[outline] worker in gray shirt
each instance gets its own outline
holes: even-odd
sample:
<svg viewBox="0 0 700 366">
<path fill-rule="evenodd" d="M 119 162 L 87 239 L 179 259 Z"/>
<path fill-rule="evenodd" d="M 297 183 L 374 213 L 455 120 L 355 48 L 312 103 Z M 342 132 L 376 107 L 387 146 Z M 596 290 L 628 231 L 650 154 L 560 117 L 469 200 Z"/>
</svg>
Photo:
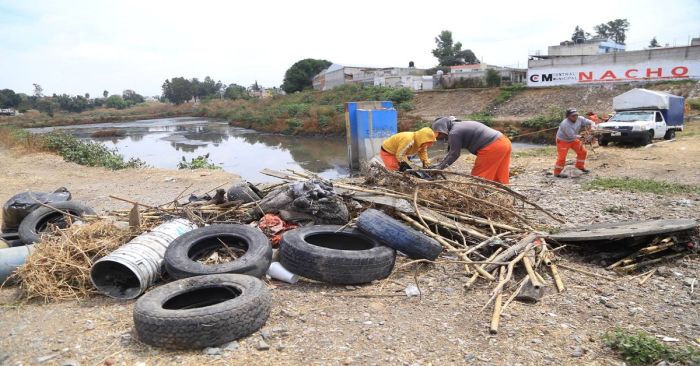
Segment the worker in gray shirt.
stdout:
<svg viewBox="0 0 700 366">
<path fill-rule="evenodd" d="M 459 121 L 452 117 L 442 117 L 435 120 L 432 126 L 433 131 L 438 134 L 437 139 L 448 139 L 448 154 L 436 168 L 443 169 L 455 162 L 461 154 L 461 149 L 465 148 L 471 153 L 476 155 L 476 160 L 470 174 L 505 184 L 509 184 L 509 166 L 512 147 L 509 139 L 498 131 L 490 128 L 480 122 L 472 121 Z"/>
<path fill-rule="evenodd" d="M 580 116 L 575 108 L 569 108 L 566 112 L 566 118 L 561 122 L 556 135 L 557 155 L 557 159 L 554 170 L 554 175 L 560 177 L 565 165 L 566 159 L 569 149 L 573 149 L 577 155 L 576 160 L 575 167 L 585 173 L 591 172 L 585 166 L 585 160 L 587 153 L 579 137 L 580 130 L 584 127 L 590 127 L 594 125 L 593 121 Z"/>
</svg>

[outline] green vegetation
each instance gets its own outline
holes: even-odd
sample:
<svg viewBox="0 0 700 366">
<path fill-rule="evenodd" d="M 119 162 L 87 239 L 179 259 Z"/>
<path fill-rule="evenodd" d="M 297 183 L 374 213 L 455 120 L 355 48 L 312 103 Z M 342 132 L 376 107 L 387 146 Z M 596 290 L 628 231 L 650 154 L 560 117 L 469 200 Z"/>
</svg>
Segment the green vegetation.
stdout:
<svg viewBox="0 0 700 366">
<path fill-rule="evenodd" d="M 700 98 L 696 98 L 692 99 L 688 99 L 687 104 L 688 102 L 688 104 L 692 110 L 700 111 Z"/>
<path fill-rule="evenodd" d="M 516 93 L 521 91 L 525 89 L 525 86 L 522 84 L 515 84 L 508 86 L 504 86 L 499 89 L 499 94 L 496 98 L 494 105 L 496 105 L 504 103 L 511 99 Z"/>
<path fill-rule="evenodd" d="M 116 151 L 108 148 L 103 144 L 90 141 L 84 141 L 63 132 L 55 131 L 36 137 L 41 139 L 44 145 L 48 150 L 56 153 L 63 157 L 65 161 L 74 162 L 81 165 L 105 167 L 114 170 L 129 168 L 137 168 L 144 167 L 145 163 L 141 160 L 132 158 L 127 161 L 125 161 L 123 156 Z"/>
<path fill-rule="evenodd" d="M 315 75 L 327 68 L 332 64 L 330 61 L 307 58 L 296 62 L 286 71 L 281 89 L 288 94 L 313 88 L 312 81 Z"/>
<path fill-rule="evenodd" d="M 591 189 L 595 188 L 604 189 L 616 189 L 633 192 L 646 192 L 658 194 L 689 193 L 693 193 L 700 194 L 700 186 L 678 184 L 664 181 L 660 181 L 648 179 L 630 178 L 609 178 L 597 177 L 583 185 L 584 189 Z"/>
<path fill-rule="evenodd" d="M 141 160 L 132 158 L 127 161 L 115 150 L 110 149 L 100 143 L 84 141 L 62 132 L 56 131 L 45 134 L 33 134 L 25 130 L 15 127 L 2 126 L 0 130 L 0 145 L 5 147 L 22 149 L 26 151 L 51 151 L 61 156 L 67 161 L 82 165 L 103 167 L 114 170 L 129 168 L 137 168 L 144 167 L 145 163 Z"/>
<path fill-rule="evenodd" d="M 615 331 L 607 332 L 603 338 L 605 343 L 614 350 L 620 353 L 623 359 L 633 365 L 653 365 L 662 361 L 683 363 L 684 364 L 696 364 L 700 363 L 700 352 L 690 346 L 685 349 L 674 348 L 660 342 L 653 336 L 644 332 L 639 332 L 635 334 L 631 334 L 621 329 L 616 329 Z"/>
<path fill-rule="evenodd" d="M 485 77 L 486 83 L 488 87 L 496 87 L 501 85 L 501 77 L 497 70 L 492 69 L 488 69 Z"/>
<path fill-rule="evenodd" d="M 561 122 L 564 118 L 565 112 L 563 108 L 555 106 L 551 106 L 546 113 L 530 118 L 524 121 L 521 126 L 527 128 L 537 129 L 541 129 L 556 128 Z"/>
<path fill-rule="evenodd" d="M 474 113 L 467 116 L 466 119 L 480 122 L 488 126 L 492 126 L 493 122 L 494 116 L 487 112 L 480 112 L 478 113 Z"/>
<path fill-rule="evenodd" d="M 350 101 L 377 101 L 388 100 L 393 102 L 400 114 L 399 123 L 402 130 L 411 129 L 421 120 L 417 117 L 411 117 L 403 113 L 413 108 L 411 101 L 414 96 L 414 91 L 406 88 L 393 88 L 378 86 L 364 86 L 353 84 L 348 84 L 323 92 L 308 90 L 283 96 L 276 96 L 271 98 L 243 100 L 206 100 L 194 109 L 193 114 L 197 116 L 203 116 L 228 120 L 232 125 L 264 131 L 284 133 L 301 134 L 317 133 L 330 134 L 341 133 L 345 130 L 344 113 L 344 103 Z"/>
<path fill-rule="evenodd" d="M 222 168 L 209 160 L 209 154 L 207 153 L 206 155 L 200 156 L 193 158 L 188 162 L 184 156 L 183 156 L 181 160 L 178 164 L 177 168 L 181 170 L 184 169 L 210 169 L 217 170 Z"/>
<path fill-rule="evenodd" d="M 444 30 L 435 38 L 436 48 L 432 50 L 433 56 L 437 58 L 439 62 L 439 66 L 449 66 L 467 64 L 476 64 L 480 63 L 473 52 L 469 49 L 462 50 L 462 46 L 461 42 L 453 43 L 452 31 Z"/>
</svg>

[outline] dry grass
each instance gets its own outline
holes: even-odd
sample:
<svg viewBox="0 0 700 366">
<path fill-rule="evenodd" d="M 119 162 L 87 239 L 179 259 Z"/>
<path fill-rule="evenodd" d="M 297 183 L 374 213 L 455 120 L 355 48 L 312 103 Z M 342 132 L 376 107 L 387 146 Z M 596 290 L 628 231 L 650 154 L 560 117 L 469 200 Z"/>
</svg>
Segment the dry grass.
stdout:
<svg viewBox="0 0 700 366">
<path fill-rule="evenodd" d="M 33 152 L 48 151 L 43 141 L 33 134 L 19 128 L 14 127 L 0 126 L 0 147 L 9 148 L 21 153 L 28 152 Z"/>
<path fill-rule="evenodd" d="M 117 228 L 111 223 L 102 220 L 82 225 L 74 225 L 66 229 L 55 231 L 51 234 L 45 235 L 42 242 L 35 245 L 25 264 L 18 269 L 13 278 L 19 280 L 21 293 L 23 297 L 29 300 L 34 299 L 40 299 L 45 302 L 81 299 L 96 293 L 90 280 L 90 268 L 95 261 L 108 254 L 128 241 L 131 237 L 129 230 Z"/>
</svg>

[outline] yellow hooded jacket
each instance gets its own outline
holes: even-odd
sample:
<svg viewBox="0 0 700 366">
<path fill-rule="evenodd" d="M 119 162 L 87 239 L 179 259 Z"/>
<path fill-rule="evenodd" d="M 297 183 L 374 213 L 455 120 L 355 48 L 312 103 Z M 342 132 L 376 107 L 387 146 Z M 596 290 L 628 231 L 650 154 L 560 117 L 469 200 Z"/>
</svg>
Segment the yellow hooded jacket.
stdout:
<svg viewBox="0 0 700 366">
<path fill-rule="evenodd" d="M 393 135 L 383 142 L 382 147 L 385 151 L 395 156 L 398 161 L 403 161 L 408 162 L 408 156 L 418 153 L 420 158 L 423 163 L 424 167 L 428 166 L 430 163 L 428 158 L 427 149 L 423 144 L 436 141 L 432 128 L 426 127 L 414 132 L 402 132 Z"/>
</svg>

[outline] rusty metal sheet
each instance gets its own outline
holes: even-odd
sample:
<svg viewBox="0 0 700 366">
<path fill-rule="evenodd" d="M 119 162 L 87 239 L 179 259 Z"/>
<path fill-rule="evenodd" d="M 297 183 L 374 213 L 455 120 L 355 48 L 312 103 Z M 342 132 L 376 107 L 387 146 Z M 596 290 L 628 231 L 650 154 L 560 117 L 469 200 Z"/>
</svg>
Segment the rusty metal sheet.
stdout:
<svg viewBox="0 0 700 366">
<path fill-rule="evenodd" d="M 691 219 L 667 219 L 663 220 L 634 221 L 597 224 L 572 228 L 567 228 L 560 232 L 548 236 L 550 239 L 561 242 L 569 242 L 592 241 L 614 240 L 663 234 L 687 230 L 692 229 L 698 226 L 698 221 Z"/>
</svg>

